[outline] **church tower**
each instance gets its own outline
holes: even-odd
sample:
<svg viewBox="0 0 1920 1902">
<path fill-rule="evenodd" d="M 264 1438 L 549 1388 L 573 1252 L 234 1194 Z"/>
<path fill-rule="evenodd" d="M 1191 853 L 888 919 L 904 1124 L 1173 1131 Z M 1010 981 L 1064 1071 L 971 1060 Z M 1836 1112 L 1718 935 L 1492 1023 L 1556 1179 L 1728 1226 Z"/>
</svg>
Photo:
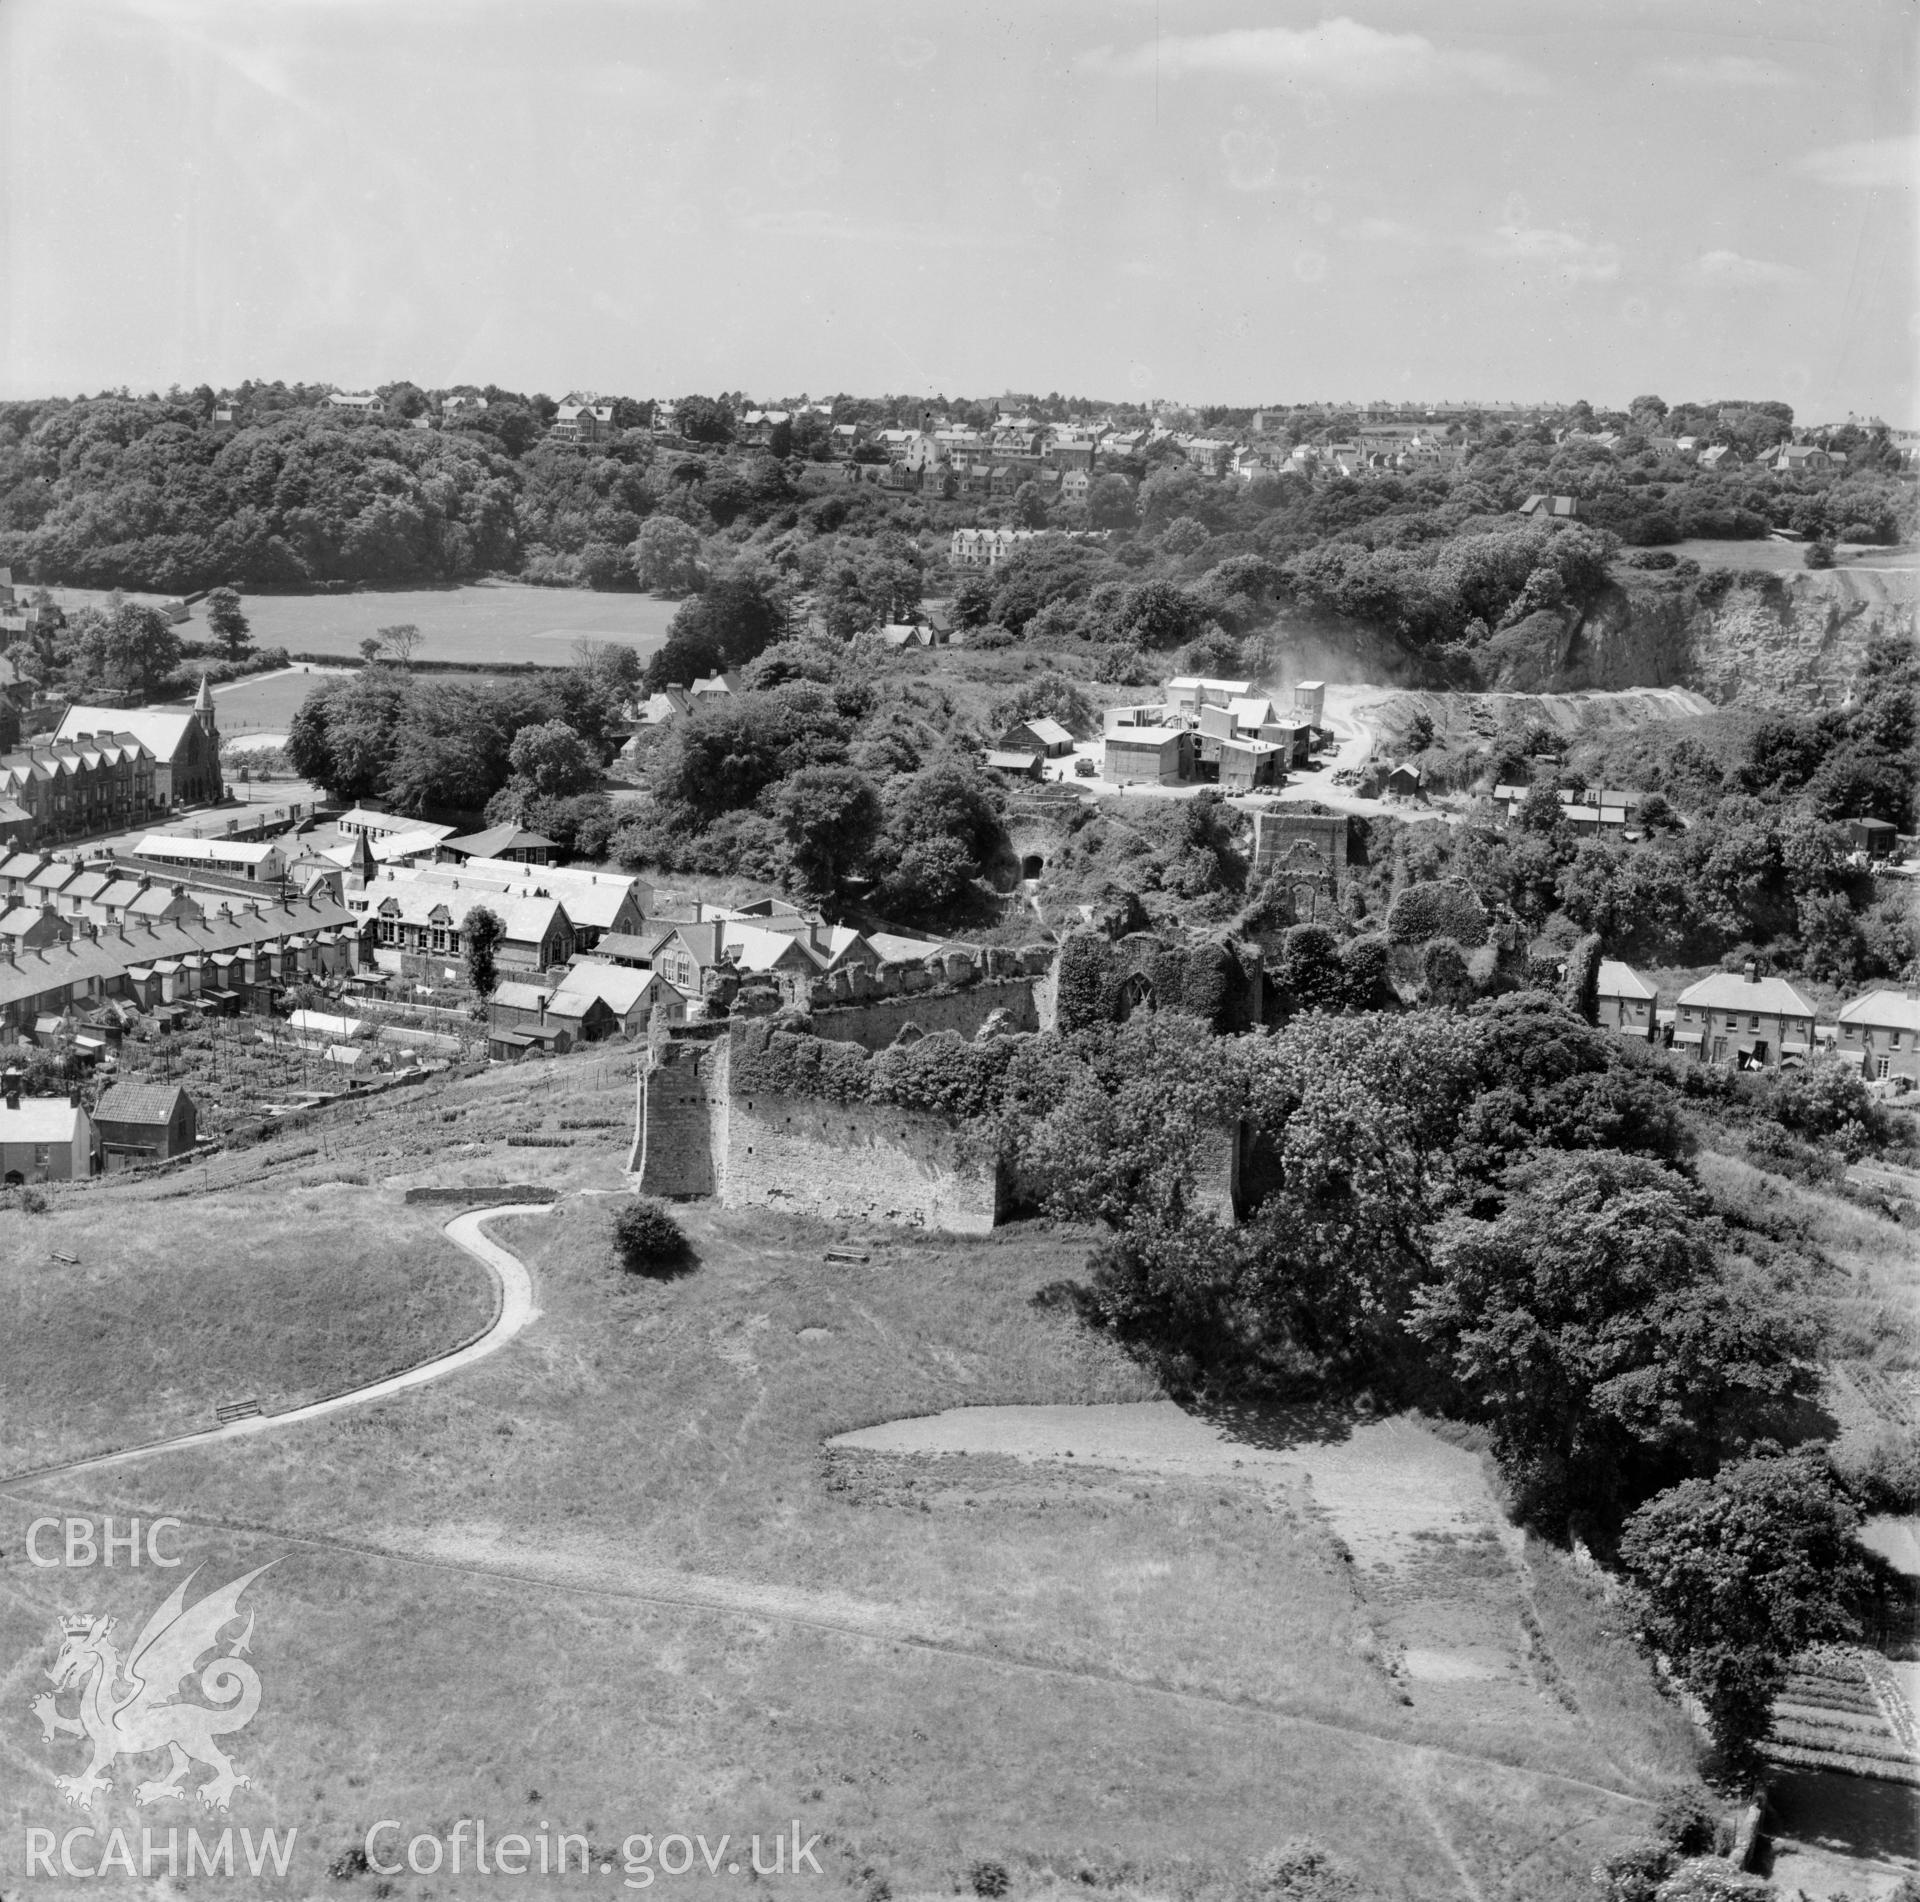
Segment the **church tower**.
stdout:
<svg viewBox="0 0 1920 1902">
<path fill-rule="evenodd" d="M 194 787 L 187 797 L 217 801 L 224 796 L 223 776 L 219 756 L 219 743 L 214 702 L 207 675 L 203 672 L 193 706 L 194 721 L 200 734 L 191 749 Z"/>
</svg>

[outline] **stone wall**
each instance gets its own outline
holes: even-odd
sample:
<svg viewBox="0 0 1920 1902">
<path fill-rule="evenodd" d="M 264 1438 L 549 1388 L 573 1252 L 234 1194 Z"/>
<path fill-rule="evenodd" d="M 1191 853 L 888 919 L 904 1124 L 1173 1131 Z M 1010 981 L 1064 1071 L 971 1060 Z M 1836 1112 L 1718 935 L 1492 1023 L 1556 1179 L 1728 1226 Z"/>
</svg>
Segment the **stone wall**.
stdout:
<svg viewBox="0 0 1920 1902">
<path fill-rule="evenodd" d="M 724 1080 L 726 1044 L 724 1038 L 700 1041 L 675 1038 L 656 1045 L 639 1084 L 638 1125 L 629 1168 L 641 1193 L 671 1199 L 713 1195 L 718 1183 L 717 1159 L 725 1157 L 724 1139 L 716 1142 L 715 1119 L 724 1123 Z"/>
<path fill-rule="evenodd" d="M 990 979 L 961 989 L 920 991 L 815 1009 L 812 1013 L 812 1030 L 822 1040 L 854 1042 L 870 1053 L 889 1047 L 910 1024 L 926 1034 L 952 1030 L 971 1041 L 997 1010 L 1006 1013 L 1005 1028 L 1010 1031 L 1034 1031 L 1042 1026 L 1035 999 L 1038 978 L 1022 976 Z"/>
<path fill-rule="evenodd" d="M 837 1104 L 810 1097 L 734 1095 L 730 1097 L 728 1139 L 720 1198 L 725 1206 L 759 1206 L 838 1219 L 863 1219 L 970 1234 L 990 1233 L 1000 1213 L 998 1185 L 993 1177 L 965 1174 L 958 1161 L 959 1130 L 946 1118 L 890 1106 Z"/>
</svg>

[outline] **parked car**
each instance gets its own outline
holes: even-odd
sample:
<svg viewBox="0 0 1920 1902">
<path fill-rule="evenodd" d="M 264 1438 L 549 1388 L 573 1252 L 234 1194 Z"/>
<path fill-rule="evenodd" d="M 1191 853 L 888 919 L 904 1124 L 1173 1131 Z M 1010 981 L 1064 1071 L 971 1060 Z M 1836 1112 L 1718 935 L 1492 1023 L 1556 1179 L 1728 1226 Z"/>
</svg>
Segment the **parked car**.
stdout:
<svg viewBox="0 0 1920 1902">
<path fill-rule="evenodd" d="M 1076 758 L 1073 771 L 1076 775 L 1082 777 L 1096 777 L 1098 772 L 1097 766 L 1094 760 L 1084 755 Z"/>
</svg>

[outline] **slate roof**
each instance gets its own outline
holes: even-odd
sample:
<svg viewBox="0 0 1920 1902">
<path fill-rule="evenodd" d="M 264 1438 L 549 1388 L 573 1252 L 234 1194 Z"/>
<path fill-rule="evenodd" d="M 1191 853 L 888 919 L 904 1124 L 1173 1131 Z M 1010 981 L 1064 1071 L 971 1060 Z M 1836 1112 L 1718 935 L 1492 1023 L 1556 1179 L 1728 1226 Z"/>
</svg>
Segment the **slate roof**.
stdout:
<svg viewBox="0 0 1920 1902">
<path fill-rule="evenodd" d="M 1624 962 L 1603 959 L 1600 963 L 1598 977 L 1598 993 L 1603 996 L 1620 997 L 1640 1001 L 1655 1001 L 1658 995 L 1657 989 L 1636 973 Z"/>
<path fill-rule="evenodd" d="M 513 850 L 536 848 L 550 850 L 557 849 L 557 842 L 546 836 L 511 823 L 506 823 L 467 836 L 444 839 L 445 850 L 462 852 L 471 858 L 491 859 Z"/>
<path fill-rule="evenodd" d="M 563 996 L 576 999 L 599 998 L 622 1017 L 644 999 L 650 990 L 657 990 L 667 1001 L 680 1002 L 678 990 L 653 971 L 586 960 L 573 964 L 554 992 L 556 1004 Z"/>
<path fill-rule="evenodd" d="M 70 705 L 54 736 L 56 742 L 73 740 L 78 734 L 114 735 L 130 734 L 155 755 L 157 760 L 172 761 L 181 748 L 187 732 L 199 716 L 189 707 L 108 708 L 82 705 Z"/>
<path fill-rule="evenodd" d="M 96 1121 L 161 1126 L 171 1123 L 176 1104 L 187 1093 L 177 1084 L 115 1082 L 101 1096 L 94 1113 Z"/>
<path fill-rule="evenodd" d="M 0 1096 L 0 1144 L 43 1144 L 51 1146 L 70 1146 L 75 1138 L 77 1120 L 84 1118 L 85 1112 L 65 1098 L 40 1098 L 22 1096 L 17 1108 L 9 1108 L 4 1098 Z"/>
<path fill-rule="evenodd" d="M 1920 1034 L 1920 999 L 1901 991 L 1883 988 L 1869 993 L 1844 1005 L 1838 1013 L 1838 1020 L 1843 1023 L 1857 1023 L 1879 1027 L 1905 1029 Z"/>
<path fill-rule="evenodd" d="M 1680 1007 L 1810 1018 L 1815 1015 L 1814 1006 L 1791 984 L 1782 978 L 1766 977 L 1750 981 L 1740 973 L 1719 972 L 1704 978 L 1681 992 L 1677 1001 Z"/>
</svg>

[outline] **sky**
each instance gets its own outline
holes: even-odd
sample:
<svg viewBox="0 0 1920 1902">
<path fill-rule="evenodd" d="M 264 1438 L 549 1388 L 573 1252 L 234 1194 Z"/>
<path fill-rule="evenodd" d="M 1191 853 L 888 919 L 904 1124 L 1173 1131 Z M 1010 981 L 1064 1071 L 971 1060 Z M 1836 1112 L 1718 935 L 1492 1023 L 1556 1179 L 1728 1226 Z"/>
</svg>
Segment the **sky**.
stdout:
<svg viewBox="0 0 1920 1902">
<path fill-rule="evenodd" d="M 398 379 L 611 395 L 1058 392 L 1235 405 L 1325 400 L 1785 399 L 1808 422 L 1868 414 L 1919 424 L 1920 10 L 1900 0 L 1012 0 L 4 0 L 0 36 L 0 392 L 15 396 L 280 378 L 358 387 Z"/>
</svg>

